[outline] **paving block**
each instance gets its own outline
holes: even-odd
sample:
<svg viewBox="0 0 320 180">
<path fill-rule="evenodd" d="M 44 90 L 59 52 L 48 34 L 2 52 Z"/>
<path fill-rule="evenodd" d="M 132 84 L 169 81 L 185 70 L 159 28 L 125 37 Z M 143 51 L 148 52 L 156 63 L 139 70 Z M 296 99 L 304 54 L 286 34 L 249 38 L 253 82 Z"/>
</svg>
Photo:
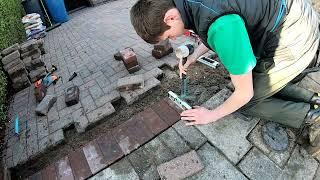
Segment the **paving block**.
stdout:
<svg viewBox="0 0 320 180">
<path fill-rule="evenodd" d="M 47 180 L 56 180 L 58 179 L 57 174 L 55 167 L 55 166 L 56 165 L 52 164 L 50 165 L 45 168 L 41 170 L 42 177 L 43 177 Z"/>
<path fill-rule="evenodd" d="M 54 121 L 50 121 L 48 122 L 49 128 L 49 132 L 51 133 L 61 129 L 66 129 L 64 128 L 70 127 L 70 126 L 74 121 L 74 120 L 71 114 L 69 114 L 64 116 L 57 119 L 52 120 Z"/>
<path fill-rule="evenodd" d="M 148 108 L 143 111 L 139 113 L 139 115 L 144 123 L 149 128 L 151 132 L 155 135 L 159 134 L 159 133 L 168 128 L 168 126 L 154 111 L 150 108 Z"/>
<path fill-rule="evenodd" d="M 136 54 L 135 53 L 132 48 L 126 48 L 122 50 L 121 49 L 120 53 L 122 57 L 122 60 L 125 66 L 129 73 L 133 73 L 140 70 L 140 66 L 137 60 Z"/>
<path fill-rule="evenodd" d="M 156 58 L 157 59 L 159 59 L 173 52 L 173 48 L 172 48 L 171 44 L 167 38 L 166 40 L 162 41 L 161 40 L 158 44 L 154 45 L 154 49 L 152 51 L 152 56 Z"/>
<path fill-rule="evenodd" d="M 107 93 L 101 97 L 96 100 L 95 101 L 95 105 L 96 103 L 97 107 L 101 107 L 103 105 L 107 102 L 111 102 L 111 103 L 116 101 L 120 99 L 121 98 L 120 94 L 117 90 L 113 90 L 113 91 Z"/>
<path fill-rule="evenodd" d="M 81 108 L 77 110 L 73 112 L 72 111 L 72 116 L 74 120 L 74 124 L 76 129 L 78 133 L 83 133 L 87 127 L 89 122 L 87 117 L 86 116 L 85 112 L 83 108 Z"/>
<path fill-rule="evenodd" d="M 25 53 L 32 50 L 36 49 L 41 46 L 43 46 L 44 40 L 39 39 L 41 40 L 30 39 L 32 40 L 29 40 L 21 44 L 20 51 L 23 53 Z"/>
<path fill-rule="evenodd" d="M 256 148 L 254 147 L 245 157 L 239 164 L 238 166 L 247 177 L 251 179 L 269 179 L 267 180 L 277 179 L 281 173 L 282 170 L 272 161 L 269 158 Z"/>
<path fill-rule="evenodd" d="M 190 148 L 186 143 L 173 128 L 169 128 L 158 136 L 161 141 L 168 147 L 169 147 L 171 151 L 175 156 L 179 156 L 191 150 L 190 149 Z"/>
<path fill-rule="evenodd" d="M 80 100 L 83 107 L 86 113 L 88 113 L 94 110 L 95 108 L 96 110 L 96 106 L 92 97 L 90 95 L 84 98 L 81 98 Z"/>
<path fill-rule="evenodd" d="M 53 95 L 46 95 L 42 101 L 38 104 L 36 110 L 35 108 L 35 112 L 39 115 L 43 115 L 46 116 L 51 107 L 52 107 L 57 100 L 57 97 Z"/>
<path fill-rule="evenodd" d="M 104 159 L 103 154 L 100 149 L 99 146 L 95 140 L 93 141 L 92 141 L 85 146 L 83 147 L 83 151 L 89 166 L 92 173 L 93 175 L 102 169 L 108 165 L 106 164 Z"/>
<path fill-rule="evenodd" d="M 161 100 L 161 101 L 156 103 L 151 106 L 152 110 L 157 113 L 159 117 L 163 120 L 170 126 L 177 122 L 179 119 L 180 121 L 180 114 L 176 112 L 173 108 L 169 106 L 167 102 L 165 100 Z"/>
<path fill-rule="evenodd" d="M 306 152 L 303 148 L 298 145 L 294 150 L 286 166 L 278 179 L 296 179 L 313 180 L 317 170 L 319 163 Z"/>
<path fill-rule="evenodd" d="M 124 77 L 120 79 L 118 79 L 117 85 L 117 89 L 120 91 L 126 91 L 133 90 L 141 88 L 145 87 L 144 86 L 144 76 L 142 75 L 133 75 L 135 76 L 130 76 Z"/>
<path fill-rule="evenodd" d="M 155 68 L 151 70 L 146 72 L 146 73 L 143 74 L 145 80 L 147 80 L 153 77 L 156 78 L 158 78 L 162 76 L 163 75 L 163 71 L 162 70 L 158 68 Z"/>
<path fill-rule="evenodd" d="M 24 75 L 25 73 L 27 76 L 26 71 L 26 70 L 23 64 L 24 63 L 20 63 L 18 64 L 12 68 L 7 70 L 7 71 L 9 75 L 12 79 L 15 77 Z"/>
<path fill-rule="evenodd" d="M 90 123 L 94 123 L 100 121 L 98 120 L 102 120 L 102 119 L 107 117 L 109 115 L 115 112 L 115 110 L 113 106 L 110 102 L 107 102 L 106 104 L 88 113 L 87 114 L 88 120 Z"/>
<path fill-rule="evenodd" d="M 50 134 L 46 137 L 42 139 L 39 139 L 39 152 L 45 152 L 46 149 L 54 147 L 63 142 L 65 138 L 64 137 L 63 130 L 61 129 L 59 130 L 58 130 Z"/>
<path fill-rule="evenodd" d="M 136 115 L 122 124 L 115 128 L 112 132 L 113 135 L 119 144 L 122 150 L 125 154 L 129 154 L 132 151 L 136 149 L 141 145 L 143 144 L 149 140 L 153 137 L 153 135 L 146 125 L 142 122 L 140 117 Z"/>
<path fill-rule="evenodd" d="M 20 55 L 19 51 L 15 51 L 2 58 L 2 61 L 3 65 L 6 65 L 13 61 L 17 59 L 20 59 Z"/>
<path fill-rule="evenodd" d="M 216 148 L 212 146 L 208 143 L 204 144 L 199 150 L 196 151 L 200 159 L 204 166 L 204 169 L 199 173 L 186 179 L 190 180 L 205 179 L 218 179 L 239 180 L 245 180 L 247 179 L 231 162 L 226 159 L 224 155 L 219 152 Z"/>
<path fill-rule="evenodd" d="M 253 129 L 248 138 L 251 143 L 256 147 L 258 148 L 274 162 L 280 167 L 283 167 L 287 162 L 290 157 L 291 154 L 294 149 L 296 139 L 294 133 L 288 129 L 286 129 L 289 139 L 289 146 L 287 150 L 283 152 L 278 152 L 273 150 L 266 145 L 262 139 L 261 130 L 262 127 L 265 122 L 261 122 Z"/>
<path fill-rule="evenodd" d="M 95 85 L 89 88 L 89 91 L 93 98 L 94 99 L 98 99 L 104 95 L 102 94 L 104 94 L 102 90 L 98 84 Z"/>
<path fill-rule="evenodd" d="M 39 58 L 33 58 L 31 61 L 31 65 L 33 69 L 37 69 L 35 68 L 40 67 L 45 66 L 45 64 L 42 59 L 43 58 L 37 57 Z"/>
<path fill-rule="evenodd" d="M 204 144 L 207 140 L 207 138 L 197 129 L 193 126 L 186 126 L 184 121 L 181 120 L 174 124 L 173 127 L 184 140 L 190 148 L 196 150 Z"/>
<path fill-rule="evenodd" d="M 69 158 L 67 157 L 65 157 L 56 162 L 55 167 L 56 165 L 58 179 L 73 180 L 74 180 L 74 176 L 72 170 L 70 166 Z"/>
<path fill-rule="evenodd" d="M 15 59 L 17 60 L 14 60 L 5 65 L 4 64 L 4 68 L 3 66 L 4 70 L 8 71 L 9 70 L 13 68 L 18 65 L 24 63 L 19 59 Z"/>
<path fill-rule="evenodd" d="M 196 125 L 195 127 L 214 145 L 218 148 L 234 163 L 238 163 L 243 156 L 248 152 L 252 145 L 246 138 L 247 136 L 256 125 L 260 119 L 252 119 L 251 122 L 232 114 L 227 116 L 214 123 L 212 123 L 205 125 Z M 229 90 L 224 89 L 208 100 L 203 106 L 209 108 L 214 108 L 220 105 L 224 100 L 227 96 Z"/>
<path fill-rule="evenodd" d="M 97 174 L 91 178 L 89 179 L 92 180 L 102 180 L 106 179 L 115 180 L 126 180 L 124 179 L 131 180 L 139 180 L 139 178 L 137 174 L 134 170 L 134 169 L 130 164 L 127 159 L 124 158 L 118 162 L 112 165 L 106 169 Z"/>
<path fill-rule="evenodd" d="M 70 161 L 70 166 L 73 171 L 74 178 L 78 180 L 83 180 L 87 178 L 92 175 L 90 168 L 88 164 L 85 156 L 82 149 L 77 149 L 79 150 L 74 151 L 68 155 L 69 163 Z"/>
<path fill-rule="evenodd" d="M 157 86 L 159 86 L 161 82 L 155 78 L 152 78 L 145 81 L 145 85 L 144 88 L 140 89 L 137 89 L 133 91 L 128 91 L 120 92 L 121 98 L 122 96 L 125 100 L 128 106 L 132 104 L 136 101 L 145 96 L 147 92 L 151 92 L 151 90 Z"/>
<path fill-rule="evenodd" d="M 18 43 L 16 43 L 7 48 L 3 50 L 2 49 L 1 55 L 4 57 L 10 54 L 15 51 L 19 50 L 20 47 Z"/>
<path fill-rule="evenodd" d="M 32 59 L 32 56 L 39 54 L 41 54 L 41 51 L 38 49 L 34 49 L 30 51 L 28 51 L 26 52 L 21 54 L 21 58 L 23 59 L 27 57 L 31 57 Z"/>
<path fill-rule="evenodd" d="M 178 179 L 183 179 L 198 173 L 204 168 L 203 164 L 202 164 L 200 159 L 195 151 L 191 151 L 187 153 L 175 158 L 168 162 L 162 164 L 157 167 L 158 171 L 160 175 L 161 179 L 173 180 Z"/>
<path fill-rule="evenodd" d="M 109 165 L 113 163 L 124 156 L 124 154 L 110 131 L 109 131 L 98 138 L 96 140 L 101 150 L 105 160 L 107 165 Z"/>
<path fill-rule="evenodd" d="M 233 115 L 229 115 L 216 122 L 205 125 L 197 125 L 196 128 L 201 131 L 202 134 L 214 145 L 218 148 L 234 163 L 238 163 L 243 156 L 249 151 L 252 145 L 246 138 L 246 137 L 255 126 L 258 122 L 258 118 L 251 121 L 246 121 L 237 117 Z"/>
<path fill-rule="evenodd" d="M 12 79 L 13 83 L 13 85 L 12 85 L 15 90 L 21 90 L 25 88 L 30 86 L 31 84 L 28 78 L 27 79 L 27 75 L 19 77 L 14 77 L 16 78 Z"/>
<path fill-rule="evenodd" d="M 303 79 L 299 82 L 298 86 L 299 86 L 306 89 L 310 90 L 314 92 L 320 92 L 320 81 L 315 81 L 319 79 L 314 76 L 319 75 L 318 73 L 320 72 L 315 72 L 317 73 L 312 73 L 312 76 L 311 77 L 308 75 Z"/>
</svg>

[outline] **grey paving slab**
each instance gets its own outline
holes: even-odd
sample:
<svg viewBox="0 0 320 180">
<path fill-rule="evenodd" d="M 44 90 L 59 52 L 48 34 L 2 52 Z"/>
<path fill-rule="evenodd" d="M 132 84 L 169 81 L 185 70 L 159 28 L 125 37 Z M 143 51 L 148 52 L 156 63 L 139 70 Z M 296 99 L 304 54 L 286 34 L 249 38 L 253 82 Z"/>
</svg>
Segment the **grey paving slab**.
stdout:
<svg viewBox="0 0 320 180">
<path fill-rule="evenodd" d="M 173 128 L 169 128 L 158 136 L 161 141 L 168 147 L 169 147 L 172 153 L 176 156 L 178 156 L 188 152 L 189 150 L 190 152 L 190 148 L 187 144 Z"/>
<path fill-rule="evenodd" d="M 196 151 L 200 158 L 204 166 L 204 169 L 199 173 L 191 177 L 185 179 L 191 180 L 195 180 L 199 179 L 204 180 L 219 180 L 223 179 L 234 180 L 243 180 L 248 179 L 235 167 L 234 167 L 232 163 L 226 159 L 224 155 L 223 155 L 214 147 L 207 143 L 206 144 L 202 146 L 199 150 Z"/>
<path fill-rule="evenodd" d="M 238 166 L 243 173 L 249 178 L 252 179 L 266 180 L 270 180 L 277 179 L 278 178 L 282 171 L 278 166 L 265 155 L 260 151 L 256 148 L 253 148 L 245 158 L 240 162 Z"/>
<path fill-rule="evenodd" d="M 175 125 L 174 123 L 173 127 L 184 140 L 188 145 L 191 148 L 196 150 L 197 149 L 204 144 L 207 140 L 207 138 L 197 129 L 193 126 L 186 126 L 184 121 L 179 120 Z"/>
<path fill-rule="evenodd" d="M 88 179 L 93 180 L 107 180 L 105 179 L 112 180 L 125 180 L 123 179 L 130 180 L 139 180 L 139 177 L 132 166 L 131 165 L 125 157 L 124 159 L 123 159 L 107 168 L 91 178 Z"/>
<path fill-rule="evenodd" d="M 312 180 L 314 177 L 316 173 L 317 169 L 319 165 L 317 161 L 308 154 L 304 149 L 299 146 L 297 146 L 294 150 L 284 170 L 278 178 L 279 180 L 282 179 L 288 180 L 291 179 L 297 179 Z"/>
</svg>

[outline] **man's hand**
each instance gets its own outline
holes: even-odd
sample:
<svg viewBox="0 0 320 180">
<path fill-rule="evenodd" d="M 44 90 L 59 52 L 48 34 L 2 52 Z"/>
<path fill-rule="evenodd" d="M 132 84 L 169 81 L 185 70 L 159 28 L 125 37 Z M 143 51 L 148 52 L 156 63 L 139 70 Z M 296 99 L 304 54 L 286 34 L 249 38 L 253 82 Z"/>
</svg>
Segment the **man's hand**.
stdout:
<svg viewBox="0 0 320 180">
<path fill-rule="evenodd" d="M 213 114 L 213 111 L 211 111 L 203 107 L 195 106 L 195 109 L 192 109 L 184 111 L 181 114 L 181 120 L 187 121 L 189 122 L 185 124 L 188 125 L 192 125 L 203 124 L 207 124 L 215 121 L 219 119 Z"/>
<path fill-rule="evenodd" d="M 179 64 L 179 72 L 180 78 L 182 78 L 182 74 L 186 74 L 187 68 L 192 64 L 196 62 L 196 57 L 195 57 L 192 55 L 191 55 L 187 57 L 187 60 L 185 64 L 183 66 L 182 61 L 182 59 L 180 59 Z"/>
</svg>

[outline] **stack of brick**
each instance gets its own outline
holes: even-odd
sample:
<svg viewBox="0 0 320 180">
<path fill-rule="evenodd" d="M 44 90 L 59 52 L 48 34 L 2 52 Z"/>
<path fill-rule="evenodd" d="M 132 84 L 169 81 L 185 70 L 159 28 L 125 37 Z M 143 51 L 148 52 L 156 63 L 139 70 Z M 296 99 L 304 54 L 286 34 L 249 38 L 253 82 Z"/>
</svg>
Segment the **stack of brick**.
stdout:
<svg viewBox="0 0 320 180">
<path fill-rule="evenodd" d="M 13 88 L 16 90 L 20 90 L 25 88 L 26 87 L 30 86 L 30 82 L 28 78 L 28 73 L 25 67 L 23 62 L 20 58 L 20 54 L 19 50 L 20 46 L 17 43 L 4 50 L 1 52 L 2 58 L 2 62 L 4 70 L 7 72 L 13 84 Z"/>
<path fill-rule="evenodd" d="M 45 53 L 44 50 L 43 46 L 44 42 L 42 39 L 38 40 L 33 39 L 21 44 L 21 45 L 20 49 L 22 61 L 23 61 L 26 68 L 28 72 L 29 76 L 31 82 L 34 82 L 43 77 L 46 75 L 46 68 L 41 55 Z"/>
</svg>

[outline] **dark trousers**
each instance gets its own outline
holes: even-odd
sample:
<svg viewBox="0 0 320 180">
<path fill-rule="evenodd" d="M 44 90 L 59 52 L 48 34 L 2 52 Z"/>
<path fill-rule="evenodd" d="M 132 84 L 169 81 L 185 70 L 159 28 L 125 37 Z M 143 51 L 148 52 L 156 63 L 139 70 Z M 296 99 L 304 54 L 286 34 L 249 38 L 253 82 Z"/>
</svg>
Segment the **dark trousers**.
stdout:
<svg viewBox="0 0 320 180">
<path fill-rule="evenodd" d="M 278 31 L 268 37 L 264 47 L 266 56 L 256 61 L 257 65 L 253 71 L 254 96 L 250 102 L 239 110 L 245 114 L 259 117 L 262 119 L 273 121 L 290 127 L 299 128 L 304 122 L 305 117 L 310 108 L 309 102 L 314 93 L 310 91 L 300 88 L 290 83 L 290 81 L 300 74 L 308 66 L 315 56 L 319 43 L 319 20 L 316 13 L 311 6 L 306 0 L 294 0 L 290 11 L 286 16 Z M 266 66 L 270 62 L 274 62 L 273 66 Z"/>
</svg>

